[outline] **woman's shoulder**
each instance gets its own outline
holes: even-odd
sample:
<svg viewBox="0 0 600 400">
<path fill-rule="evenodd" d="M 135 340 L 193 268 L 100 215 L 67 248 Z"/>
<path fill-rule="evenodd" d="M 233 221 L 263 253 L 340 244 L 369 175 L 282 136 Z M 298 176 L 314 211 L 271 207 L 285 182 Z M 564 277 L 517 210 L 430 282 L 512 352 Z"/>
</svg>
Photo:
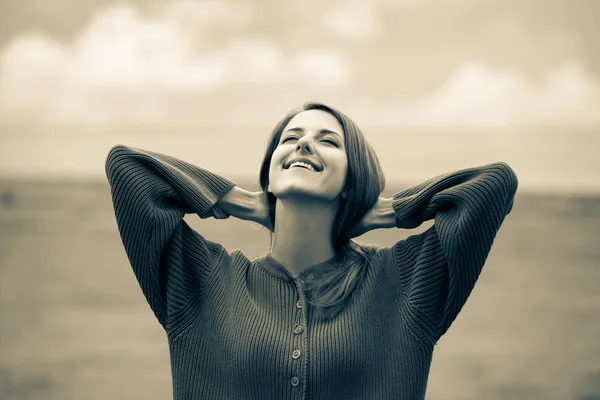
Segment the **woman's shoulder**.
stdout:
<svg viewBox="0 0 600 400">
<path fill-rule="evenodd" d="M 355 241 L 351 241 L 351 245 L 350 247 L 353 251 L 361 256 L 370 264 L 384 264 L 390 262 L 391 248 L 382 246 L 377 244 L 367 243 L 359 243 Z"/>
<path fill-rule="evenodd" d="M 382 246 L 377 244 L 369 243 L 360 243 L 352 240 L 351 242 L 352 244 L 352 248 L 359 251 L 368 256 L 372 256 L 377 253 L 385 249 L 386 248 Z"/>
<path fill-rule="evenodd" d="M 409 235 L 400 239 L 394 243 L 388 246 L 370 243 L 366 244 L 355 242 L 355 246 L 371 263 L 380 264 L 400 266 L 406 266 L 414 262 L 419 255 L 425 242 L 434 232 L 434 227 L 432 226 L 420 233 Z"/>
<path fill-rule="evenodd" d="M 223 246 L 220 246 L 221 251 L 215 260 L 213 270 L 209 273 L 209 277 L 223 277 L 229 280 L 232 276 L 241 274 L 245 271 L 252 261 L 249 258 L 241 249 L 229 249 Z"/>
<path fill-rule="evenodd" d="M 245 254 L 243 250 L 237 248 L 235 249 L 229 249 L 225 248 L 223 254 L 222 258 L 222 262 L 229 264 L 242 265 L 249 264 L 255 261 L 249 257 Z"/>
</svg>

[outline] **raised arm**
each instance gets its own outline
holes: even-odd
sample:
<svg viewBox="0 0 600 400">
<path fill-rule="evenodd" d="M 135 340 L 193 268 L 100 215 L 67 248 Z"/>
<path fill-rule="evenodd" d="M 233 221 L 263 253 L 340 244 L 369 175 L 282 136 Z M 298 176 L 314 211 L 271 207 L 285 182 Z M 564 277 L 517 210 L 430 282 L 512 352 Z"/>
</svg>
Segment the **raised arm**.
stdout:
<svg viewBox="0 0 600 400">
<path fill-rule="evenodd" d="M 203 169 L 169 156 L 132 147 L 117 145 L 111 149 L 106 160 L 106 173 L 110 186 L 117 224 L 124 247 L 136 277 L 151 308 L 162 326 L 168 331 L 177 325 L 179 311 L 190 301 L 225 250 L 221 245 L 207 240 L 188 226 L 183 219 L 185 213 L 196 213 L 201 218 L 213 217 L 223 219 L 230 217 L 215 203 L 226 193 L 235 186 L 233 182 Z"/>
<path fill-rule="evenodd" d="M 416 228 L 425 221 L 434 219 L 434 225 L 425 232 L 397 242 L 392 248 L 395 261 L 400 272 L 404 297 L 407 301 L 407 307 L 422 324 L 423 334 L 432 334 L 435 341 L 445 333 L 462 308 L 473 288 L 489 253 L 495 237 L 505 217 L 512 209 L 518 181 L 514 171 L 503 161 L 441 175 L 428 180 L 419 185 L 396 193 L 393 198 L 380 200 L 375 214 L 378 227 Z"/>
</svg>

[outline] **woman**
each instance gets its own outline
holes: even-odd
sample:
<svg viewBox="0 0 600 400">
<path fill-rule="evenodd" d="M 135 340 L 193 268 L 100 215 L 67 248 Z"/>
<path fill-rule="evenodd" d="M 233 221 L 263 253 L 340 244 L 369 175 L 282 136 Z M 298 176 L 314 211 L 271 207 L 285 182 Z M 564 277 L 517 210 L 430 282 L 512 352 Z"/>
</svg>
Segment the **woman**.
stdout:
<svg viewBox="0 0 600 400">
<path fill-rule="evenodd" d="M 392 198 L 381 198 L 385 182 L 377 157 L 357 127 L 346 115 L 322 104 L 311 103 L 289 113 L 273 130 L 260 172 L 261 192 L 253 193 L 241 189 L 232 182 L 209 171 L 165 155 L 120 145 L 109 152 L 106 165 L 117 221 L 124 247 L 142 290 L 169 340 L 174 399 L 424 399 L 434 345 L 450 326 L 467 299 L 484 264 L 494 238 L 506 215 L 511 211 L 518 181 L 512 169 L 503 162 L 447 173 L 395 194 Z M 232 216 L 262 224 L 272 232 L 271 249 L 266 255 L 250 261 L 240 250 L 230 251 L 194 231 L 183 219 L 186 212 L 221 219 Z M 360 245 L 350 239 L 376 228 L 414 228 L 434 218 L 433 227 L 386 248 Z"/>
</svg>

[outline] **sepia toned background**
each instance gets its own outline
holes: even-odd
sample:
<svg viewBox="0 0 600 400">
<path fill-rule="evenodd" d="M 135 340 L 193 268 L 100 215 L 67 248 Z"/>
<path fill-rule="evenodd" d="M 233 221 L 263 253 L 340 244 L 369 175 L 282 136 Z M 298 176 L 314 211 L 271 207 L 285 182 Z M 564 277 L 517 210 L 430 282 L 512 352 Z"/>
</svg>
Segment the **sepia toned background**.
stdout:
<svg viewBox="0 0 600 400">
<path fill-rule="evenodd" d="M 0 0 L 0 399 L 164 399 L 172 397 L 167 339 L 146 303 L 132 273 L 118 235 L 103 164 L 110 147 L 119 143 L 173 155 L 228 177 L 246 189 L 256 190 L 259 169 L 269 131 L 288 110 L 308 100 L 320 100 L 347 113 L 357 122 L 379 156 L 388 180 L 385 196 L 441 173 L 498 161 L 508 162 L 520 180 L 514 208 L 499 232 L 477 286 L 457 320 L 435 349 L 426 398 L 434 400 L 469 399 L 600 399 L 600 108 L 600 2 L 593 0 L 427 0 L 320 1 L 278 2 L 271 0 L 139 0 L 125 1 L 85 0 Z M 203 235 L 253 258 L 268 252 L 268 233 L 257 225 L 237 220 L 202 220 L 192 214 L 185 217 Z M 414 230 L 380 230 L 363 235 L 357 241 L 389 245 L 429 227 L 430 222 Z"/>
</svg>

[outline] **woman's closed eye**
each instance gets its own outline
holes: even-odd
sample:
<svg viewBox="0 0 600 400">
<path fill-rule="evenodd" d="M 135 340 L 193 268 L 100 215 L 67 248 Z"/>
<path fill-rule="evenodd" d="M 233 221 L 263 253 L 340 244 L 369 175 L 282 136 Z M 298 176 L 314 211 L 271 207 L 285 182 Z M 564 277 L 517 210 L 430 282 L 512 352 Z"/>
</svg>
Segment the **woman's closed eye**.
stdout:
<svg viewBox="0 0 600 400">
<path fill-rule="evenodd" d="M 284 143 L 290 140 L 291 139 L 299 139 L 295 136 L 289 136 L 287 137 L 281 142 Z"/>
<path fill-rule="evenodd" d="M 324 139 L 326 140 L 322 140 L 322 142 L 330 143 L 332 145 L 338 147 L 338 145 L 334 140 L 328 139 Z M 282 143 L 286 143 L 288 141 L 292 139 L 298 139 L 298 137 L 294 136 L 287 136 L 282 142 Z"/>
</svg>

